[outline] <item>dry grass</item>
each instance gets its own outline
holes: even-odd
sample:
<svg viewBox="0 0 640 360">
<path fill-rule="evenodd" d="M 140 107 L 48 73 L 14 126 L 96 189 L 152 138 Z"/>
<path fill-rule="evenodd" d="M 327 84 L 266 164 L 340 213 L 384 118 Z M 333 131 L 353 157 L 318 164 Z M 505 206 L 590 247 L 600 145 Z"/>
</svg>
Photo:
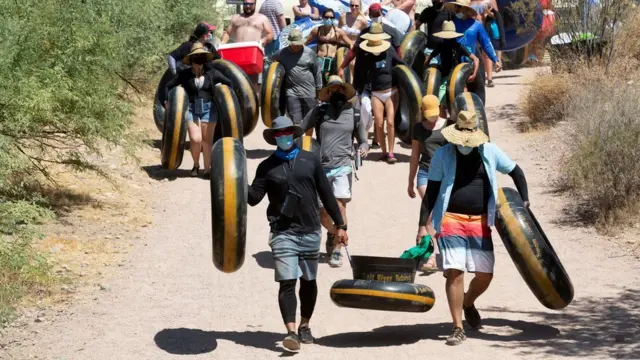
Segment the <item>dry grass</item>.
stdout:
<svg viewBox="0 0 640 360">
<path fill-rule="evenodd" d="M 568 75 L 546 74 L 537 77 L 532 81 L 521 101 L 521 108 L 523 113 L 526 117 L 526 121 L 521 123 L 521 130 L 523 131 L 548 129 L 564 119 L 566 114 L 566 105 L 570 97 L 571 85 L 571 79 Z"/>
</svg>

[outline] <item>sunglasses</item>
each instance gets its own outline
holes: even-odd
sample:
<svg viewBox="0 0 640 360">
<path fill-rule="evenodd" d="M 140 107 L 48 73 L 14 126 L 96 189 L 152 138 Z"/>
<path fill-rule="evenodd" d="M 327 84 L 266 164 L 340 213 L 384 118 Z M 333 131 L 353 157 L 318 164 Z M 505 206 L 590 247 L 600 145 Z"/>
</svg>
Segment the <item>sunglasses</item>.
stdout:
<svg viewBox="0 0 640 360">
<path fill-rule="evenodd" d="M 251 3 L 243 2 L 243 6 L 248 7 L 254 6 L 255 4 L 256 3 Z"/>
<path fill-rule="evenodd" d="M 359 6 L 361 5 L 354 4 L 350 4 L 350 7 L 357 8 L 361 7 Z"/>
<path fill-rule="evenodd" d="M 274 137 L 278 137 L 283 136 L 293 135 L 293 131 L 291 130 L 281 130 L 283 131 L 278 131 L 274 132 Z"/>
<path fill-rule="evenodd" d="M 323 19 L 335 19 L 335 17 L 333 16 L 324 16 Z"/>
<path fill-rule="evenodd" d="M 193 58 L 192 56 L 191 62 L 195 64 L 201 65 L 206 63 L 207 61 L 207 60 L 206 56 L 194 56 Z"/>
</svg>

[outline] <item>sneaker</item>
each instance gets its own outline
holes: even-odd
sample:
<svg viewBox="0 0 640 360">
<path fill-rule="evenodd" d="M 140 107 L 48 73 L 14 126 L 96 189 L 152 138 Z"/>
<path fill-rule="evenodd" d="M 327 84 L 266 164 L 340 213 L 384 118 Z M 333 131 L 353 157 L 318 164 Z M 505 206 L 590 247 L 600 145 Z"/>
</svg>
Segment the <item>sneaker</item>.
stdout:
<svg viewBox="0 0 640 360">
<path fill-rule="evenodd" d="M 325 248 L 327 257 L 328 257 L 332 254 L 334 247 L 334 242 L 335 244 L 334 237 L 336 235 L 328 233 L 327 234 L 327 240 L 325 244 Z"/>
<path fill-rule="evenodd" d="M 311 344 L 314 342 L 314 338 L 311 331 L 309 326 L 305 326 L 303 327 L 299 327 L 298 330 L 298 335 L 302 343 L 307 344 Z"/>
<path fill-rule="evenodd" d="M 487 80 L 487 87 L 494 87 L 495 85 L 491 79 Z"/>
<path fill-rule="evenodd" d="M 447 336 L 446 343 L 448 345 L 457 345 L 461 344 L 465 339 L 466 341 L 466 336 L 463 329 L 460 327 L 454 327 L 453 331 L 452 332 L 448 338 Z"/>
<path fill-rule="evenodd" d="M 463 308 L 464 313 L 467 324 L 473 329 L 477 329 L 480 327 L 481 323 L 481 319 L 480 315 L 478 311 L 473 304 L 469 307 Z"/>
<path fill-rule="evenodd" d="M 197 177 L 199 173 L 199 165 L 198 167 L 197 165 L 193 167 L 190 173 L 192 177 Z"/>
<path fill-rule="evenodd" d="M 202 175 L 202 178 L 205 179 L 210 179 L 211 173 L 210 171 L 206 172 L 205 171 Z"/>
<path fill-rule="evenodd" d="M 342 265 L 342 255 L 340 251 L 341 250 L 334 250 L 331 254 L 330 260 L 329 261 L 329 265 L 332 267 L 341 267 Z"/>
<path fill-rule="evenodd" d="M 387 156 L 387 162 L 391 164 L 397 162 L 397 159 L 393 153 L 389 153 Z"/>
<path fill-rule="evenodd" d="M 300 337 L 294 332 L 289 332 L 287 336 L 284 339 L 282 344 L 285 349 L 292 351 L 296 351 L 300 350 Z"/>
</svg>

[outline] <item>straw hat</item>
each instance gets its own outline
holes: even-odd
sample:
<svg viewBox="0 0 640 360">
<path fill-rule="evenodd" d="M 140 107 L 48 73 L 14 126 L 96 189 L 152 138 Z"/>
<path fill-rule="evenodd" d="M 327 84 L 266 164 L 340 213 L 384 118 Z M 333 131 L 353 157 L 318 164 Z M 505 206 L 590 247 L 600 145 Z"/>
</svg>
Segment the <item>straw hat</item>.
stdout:
<svg viewBox="0 0 640 360">
<path fill-rule="evenodd" d="M 198 42 L 196 42 L 192 47 L 190 53 L 184 57 L 183 62 L 184 64 L 189 65 L 191 64 L 191 57 L 197 55 L 206 55 L 207 59 L 207 62 L 211 61 L 214 57 L 213 53 L 206 50 L 203 45 Z"/>
<path fill-rule="evenodd" d="M 456 5 L 465 8 L 465 9 L 470 17 L 475 17 L 478 15 L 476 10 L 471 7 L 471 1 L 469 0 L 454 0 L 456 1 L 446 2 L 444 6 L 443 10 L 455 13 L 456 11 L 455 9 Z"/>
<path fill-rule="evenodd" d="M 448 126 L 442 130 L 443 137 L 451 144 L 469 147 L 477 147 L 489 141 L 488 136 L 483 131 L 478 128 L 476 114 L 468 111 L 460 111 L 456 120 L 456 124 Z"/>
<path fill-rule="evenodd" d="M 455 24 L 451 21 L 446 21 L 446 19 L 443 23 L 442 27 L 442 31 L 434 33 L 433 35 L 434 37 L 438 37 L 444 39 L 452 39 L 464 36 L 464 34 L 456 32 Z"/>
<path fill-rule="evenodd" d="M 387 40 L 392 38 L 390 35 L 384 32 L 384 28 L 382 24 L 380 23 L 373 23 L 370 27 L 368 32 L 360 36 L 361 39 L 370 40 Z"/>
<path fill-rule="evenodd" d="M 336 75 L 329 76 L 329 78 L 325 87 L 321 89 L 318 95 L 318 99 L 323 102 L 328 102 L 330 98 L 331 94 L 338 91 L 344 94 L 348 100 L 352 99 L 355 96 L 356 92 L 355 88 L 350 84 L 343 81 L 341 77 Z"/>
<path fill-rule="evenodd" d="M 422 98 L 422 108 L 424 117 L 427 118 L 440 115 L 440 111 L 439 107 L 440 105 L 439 98 L 434 95 L 427 95 Z"/>
</svg>

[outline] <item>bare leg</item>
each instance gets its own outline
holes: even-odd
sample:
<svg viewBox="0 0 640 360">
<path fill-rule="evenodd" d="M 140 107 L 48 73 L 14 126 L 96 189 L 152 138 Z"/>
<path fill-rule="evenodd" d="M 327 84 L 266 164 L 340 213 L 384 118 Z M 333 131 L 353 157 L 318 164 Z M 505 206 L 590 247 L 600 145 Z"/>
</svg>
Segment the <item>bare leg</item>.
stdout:
<svg viewBox="0 0 640 360">
<path fill-rule="evenodd" d="M 210 172 L 211 164 L 211 153 L 213 137 L 216 123 L 204 123 L 204 121 L 201 125 L 201 129 L 203 137 L 202 141 L 203 157 L 204 164 L 203 168 L 206 175 Z"/>
<path fill-rule="evenodd" d="M 397 107 L 399 100 L 399 93 L 397 90 L 394 95 L 393 95 L 387 100 L 385 104 L 385 108 L 387 123 L 387 129 L 388 151 L 390 154 L 393 153 L 395 142 L 395 127 L 394 129 L 395 110 Z"/>
<path fill-rule="evenodd" d="M 454 326 L 462 328 L 462 314 L 464 294 L 464 272 L 450 269 L 446 271 L 446 294 Z"/>
<path fill-rule="evenodd" d="M 482 51 L 482 55 L 484 59 L 484 69 L 487 75 L 486 80 L 488 81 L 492 81 L 493 63 L 489 58 L 487 54 L 483 52 Z"/>
<path fill-rule="evenodd" d="M 418 192 L 421 199 L 423 199 L 426 191 L 426 185 L 422 185 L 418 187 Z"/>
<path fill-rule="evenodd" d="M 475 273 L 475 276 L 470 283 L 468 290 L 464 296 L 464 307 L 468 307 L 474 304 L 475 300 L 482 294 L 486 291 L 490 284 L 494 275 L 490 273 Z"/>
<path fill-rule="evenodd" d="M 386 155 L 387 151 L 387 147 L 386 142 L 384 136 L 384 104 L 376 97 L 372 95 L 371 98 L 373 117 L 374 115 L 375 137 L 380 145 L 383 155 Z"/>
<path fill-rule="evenodd" d="M 199 126 L 196 122 L 190 121 L 188 123 L 188 130 L 190 145 L 190 151 L 194 162 L 194 166 L 199 167 L 199 161 L 201 149 L 202 135 L 201 130 Z"/>
</svg>

